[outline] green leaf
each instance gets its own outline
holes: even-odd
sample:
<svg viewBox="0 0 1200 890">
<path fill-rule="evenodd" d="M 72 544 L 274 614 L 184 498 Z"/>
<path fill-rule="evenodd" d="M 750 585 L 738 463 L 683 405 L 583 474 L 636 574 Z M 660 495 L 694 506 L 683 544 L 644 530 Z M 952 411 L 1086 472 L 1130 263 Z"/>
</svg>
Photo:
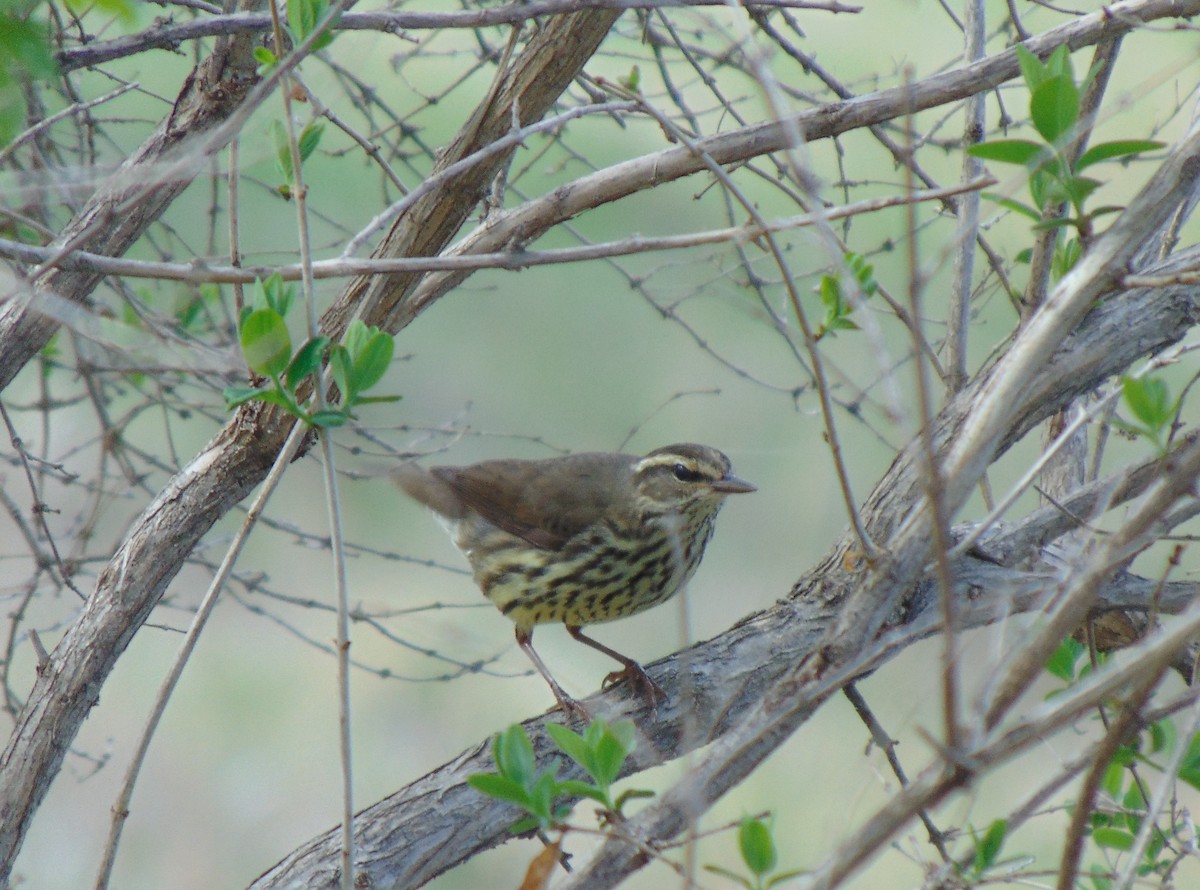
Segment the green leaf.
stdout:
<svg viewBox="0 0 1200 890">
<path fill-rule="evenodd" d="M 310 339 L 299 349 L 286 370 L 285 380 L 286 386 L 294 391 L 306 377 L 319 371 L 324 353 L 329 343 L 329 337 L 319 336 Z"/>
<path fill-rule="evenodd" d="M 244 403 L 260 397 L 265 393 L 272 391 L 272 387 L 268 386 L 260 387 L 252 387 L 244 385 L 235 385 L 224 388 L 222 395 L 226 402 L 226 409 L 230 410 Z"/>
<path fill-rule="evenodd" d="M 1120 791 L 1125 775 L 1125 767 L 1114 758 L 1107 767 L 1101 783 L 1102 787 L 1108 796 L 1113 799 L 1119 799 L 1120 795 Z"/>
<path fill-rule="evenodd" d="M 1072 175 L 1065 169 L 1062 159 L 1058 156 L 1054 156 L 1032 170 L 1029 177 L 1029 187 L 1035 206 L 1043 208 L 1067 201 L 1068 195 L 1064 183 Z"/>
<path fill-rule="evenodd" d="M 37 80 L 47 80 L 56 76 L 59 69 L 52 50 L 50 30 L 45 22 L 23 17 L 19 14 L 5 13 L 0 15 L 0 66 L 15 74 Z"/>
<path fill-rule="evenodd" d="M 532 744 L 521 725 L 513 724 L 504 731 L 498 734 L 493 747 L 493 755 L 500 773 L 528 788 L 534 780 L 535 762 Z"/>
<path fill-rule="evenodd" d="M 620 741 L 610 734 L 605 734 L 596 747 L 594 752 L 593 773 L 595 779 L 600 786 L 606 788 L 616 781 L 627 754 Z"/>
<path fill-rule="evenodd" d="M 610 804 L 608 797 L 602 790 L 591 784 L 577 780 L 564 780 L 558 783 L 558 789 L 562 794 L 590 799 L 608 808 Z"/>
<path fill-rule="evenodd" d="M 342 338 L 341 343 L 348 351 L 351 356 L 356 356 L 361 352 L 370 336 L 371 330 L 361 319 L 356 318 L 348 326 Z"/>
<path fill-rule="evenodd" d="M 1113 882 L 1109 876 L 1105 867 L 1099 864 L 1092 865 L 1092 873 L 1088 876 L 1093 886 L 1093 890 L 1112 890 Z"/>
<path fill-rule="evenodd" d="M 329 6 L 328 0 L 288 0 L 287 5 L 289 28 L 296 43 L 300 43 L 315 31 L 328 12 Z M 328 29 L 314 41 L 311 48 L 314 52 L 327 46 L 332 42 L 334 35 Z"/>
<path fill-rule="evenodd" d="M 1147 846 L 1145 858 L 1149 861 L 1155 861 L 1166 846 L 1166 840 L 1162 832 L 1155 831 L 1152 832 Z"/>
<path fill-rule="evenodd" d="M 1035 231 L 1044 231 L 1068 228 L 1074 224 L 1073 220 L 1069 218 L 1058 217 L 1040 221 L 1033 227 Z"/>
<path fill-rule="evenodd" d="M 265 73 L 265 69 L 268 69 L 278 63 L 278 59 L 273 51 L 263 46 L 256 46 L 253 50 L 253 55 L 256 61 L 260 63 L 259 75 Z"/>
<path fill-rule="evenodd" d="M 1064 192 L 1072 204 L 1080 209 L 1086 200 L 1102 183 L 1097 180 L 1088 177 L 1072 176 L 1062 182 Z"/>
<path fill-rule="evenodd" d="M 1052 270 L 1056 279 L 1061 279 L 1075 266 L 1084 251 L 1078 238 L 1072 238 L 1056 245 L 1052 262 Z"/>
<path fill-rule="evenodd" d="M 368 390 L 377 384 L 389 368 L 393 357 L 394 343 L 392 336 L 374 329 L 362 347 L 356 352 L 352 351 L 353 363 L 353 389 L 356 394 Z"/>
<path fill-rule="evenodd" d="M 590 749 L 583 737 L 563 725 L 552 723 L 547 723 L 546 730 L 554 742 L 565 754 L 587 771 L 590 758 Z"/>
<path fill-rule="evenodd" d="M 1112 828 L 1098 828 L 1093 830 L 1092 835 L 1093 841 L 1099 846 L 1109 849 L 1128 851 L 1133 847 L 1134 835 L 1124 830 Z"/>
<path fill-rule="evenodd" d="M 1152 430 L 1159 430 L 1172 422 L 1175 410 L 1166 383 L 1159 378 L 1151 376 L 1139 378 L 1123 376 L 1122 381 L 1123 398 L 1134 416 Z"/>
<path fill-rule="evenodd" d="M 555 813 L 554 800 L 559 794 L 559 785 L 553 773 L 547 770 L 538 775 L 530 789 L 531 811 L 548 825 L 553 822 Z"/>
<path fill-rule="evenodd" d="M 1032 93 L 1030 101 L 1030 111 L 1034 126 L 1049 143 L 1058 143 L 1060 139 L 1070 136 L 1078 120 L 1080 99 L 1077 87 L 1068 75 L 1059 75 L 1046 80 Z"/>
<path fill-rule="evenodd" d="M 1039 59 L 1023 45 L 1016 45 L 1015 51 L 1020 69 L 1028 90 L 1032 93 L 1047 77 L 1045 67 Z"/>
<path fill-rule="evenodd" d="M 298 139 L 298 149 L 302 161 L 308 159 L 318 146 L 324 129 L 324 125 L 316 122 L 311 122 L 303 128 Z"/>
<path fill-rule="evenodd" d="M 278 312 L 270 309 L 252 311 L 242 324 L 239 334 L 242 350 L 248 366 L 255 372 L 263 376 L 276 377 L 287 367 L 291 356 L 291 341 L 284 319 Z"/>
<path fill-rule="evenodd" d="M 978 840 L 975 849 L 973 859 L 973 868 L 976 875 L 981 875 L 993 865 L 1003 846 L 1007 831 L 1007 821 L 1003 819 L 997 819 L 989 826 L 982 839 Z"/>
<path fill-rule="evenodd" d="M 1030 206 L 1017 201 L 990 193 L 983 193 L 982 198 L 997 204 L 1010 210 L 1028 217 L 1036 222 L 1040 220 L 1040 212 Z"/>
<path fill-rule="evenodd" d="M 1151 140 L 1120 140 L 1103 143 L 1093 146 L 1083 153 L 1075 165 L 1076 171 L 1080 171 L 1093 164 L 1106 160 L 1155 150 L 1164 147 L 1164 143 Z"/>
<path fill-rule="evenodd" d="M 1049 157 L 1050 153 L 1045 145 L 1026 140 L 1012 139 L 999 139 L 976 144 L 967 148 L 967 153 L 981 159 L 1027 166 L 1034 166 Z"/>
<path fill-rule="evenodd" d="M 874 268 L 863 255 L 853 252 L 847 252 L 844 256 L 844 261 L 855 277 L 863 297 L 868 298 L 876 293 L 878 289 L 878 285 L 874 277 Z"/>
<path fill-rule="evenodd" d="M 1074 84 L 1073 69 L 1071 64 L 1069 47 L 1065 44 L 1060 44 L 1050 55 L 1047 59 L 1044 67 L 1047 75 L 1051 77 L 1064 76 Z"/>
<path fill-rule="evenodd" d="M 1075 678 L 1075 666 L 1085 651 L 1083 645 L 1071 637 L 1067 637 L 1060 644 L 1048 660 L 1045 666 L 1046 670 L 1059 679 L 1068 682 Z"/>
<path fill-rule="evenodd" d="M 532 832 L 543 824 L 541 820 L 531 816 L 514 822 L 508 829 L 511 834 L 518 835 Z"/>
<path fill-rule="evenodd" d="M 840 280 L 834 275 L 823 275 L 820 280 L 818 291 L 821 302 L 830 312 L 835 313 L 841 302 Z"/>
<path fill-rule="evenodd" d="M 755 874 L 761 876 L 773 870 L 777 862 L 777 852 L 768 827 L 762 820 L 747 818 L 741 822 L 739 829 L 739 845 L 742 857 L 749 869 Z"/>
<path fill-rule="evenodd" d="M 0 67 L 0 146 L 6 146 L 13 142 L 23 130 L 27 113 L 27 104 L 20 87 Z"/>
<path fill-rule="evenodd" d="M 266 279 L 260 279 L 256 282 L 255 301 L 255 308 L 269 308 L 273 309 L 286 319 L 295 295 L 295 288 L 284 283 L 279 273 L 274 273 Z"/>
<path fill-rule="evenodd" d="M 352 401 L 357 395 L 352 388 L 353 382 L 353 368 L 349 353 L 345 346 L 336 343 L 329 349 L 328 360 L 335 382 L 341 393 L 344 401 Z"/>
<path fill-rule="evenodd" d="M 1137 783 L 1133 781 L 1130 785 L 1121 801 L 1127 828 L 1135 834 L 1140 828 L 1143 815 L 1146 809 L 1146 802 Z"/>
<path fill-rule="evenodd" d="M 1200 791 L 1200 733 L 1190 739 L 1188 749 L 1183 758 L 1178 774 L 1180 779 Z"/>
<path fill-rule="evenodd" d="M 365 405 L 375 403 L 394 403 L 402 400 L 403 396 L 399 395 L 385 395 L 381 396 L 356 396 L 355 401 L 355 405 Z"/>
<path fill-rule="evenodd" d="M 287 0 L 287 15 L 289 28 L 297 42 L 302 41 L 310 35 L 328 7 L 327 0 Z"/>
<path fill-rule="evenodd" d="M 96 0 L 96 5 L 101 9 L 119 16 L 128 23 L 132 24 L 135 19 L 134 12 L 135 8 L 133 3 L 128 0 Z"/>
<path fill-rule="evenodd" d="M 290 145 L 286 129 L 280 121 L 272 120 L 270 124 L 270 131 L 275 149 L 275 158 L 277 167 L 285 183 L 294 183 L 294 173 Z"/>
<path fill-rule="evenodd" d="M 253 399 L 282 407 L 293 416 L 302 417 L 302 413 L 294 402 L 283 392 L 272 385 L 263 387 L 254 395 Z"/>
<path fill-rule="evenodd" d="M 326 409 L 312 413 L 308 422 L 313 426 L 324 428 L 330 428 L 339 427 L 344 425 L 352 418 L 346 412 L 334 409 Z"/>
<path fill-rule="evenodd" d="M 508 777 L 493 773 L 479 773 L 468 776 L 467 781 L 468 785 L 486 795 L 497 799 L 507 801 L 525 807 L 529 801 L 529 796 L 525 788 Z"/>
<path fill-rule="evenodd" d="M 1150 724 L 1149 730 L 1151 741 L 1151 753 L 1169 753 L 1174 750 L 1177 740 L 1175 723 L 1167 717 Z"/>
</svg>

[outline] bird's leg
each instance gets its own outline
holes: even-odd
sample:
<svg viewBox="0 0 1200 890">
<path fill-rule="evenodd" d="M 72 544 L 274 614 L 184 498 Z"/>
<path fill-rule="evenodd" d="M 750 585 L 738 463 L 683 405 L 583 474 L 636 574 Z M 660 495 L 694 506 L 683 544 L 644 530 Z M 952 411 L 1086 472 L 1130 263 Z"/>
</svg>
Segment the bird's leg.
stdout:
<svg viewBox="0 0 1200 890">
<path fill-rule="evenodd" d="M 665 699 L 666 692 L 653 681 L 638 662 L 621 654 L 584 634 L 579 626 L 567 624 L 566 629 L 571 636 L 578 641 L 605 654 L 624 665 L 624 670 L 613 672 L 606 676 L 602 684 L 604 688 L 626 679 L 635 686 L 647 701 L 653 711 L 657 711 L 658 701 Z"/>
<path fill-rule="evenodd" d="M 582 705 L 566 693 L 553 677 L 532 646 L 532 629 L 526 630 L 518 626 L 516 630 L 516 640 L 519 646 L 526 654 L 550 687 L 560 707 L 568 714 L 574 714 L 586 722 L 591 722 L 592 716 Z"/>
</svg>

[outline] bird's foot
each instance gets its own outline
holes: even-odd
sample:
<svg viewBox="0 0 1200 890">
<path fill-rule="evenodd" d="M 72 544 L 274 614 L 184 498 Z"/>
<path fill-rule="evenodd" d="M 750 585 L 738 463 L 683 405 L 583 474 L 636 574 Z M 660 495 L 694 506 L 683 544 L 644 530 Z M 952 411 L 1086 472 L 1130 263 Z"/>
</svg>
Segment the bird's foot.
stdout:
<svg viewBox="0 0 1200 890">
<path fill-rule="evenodd" d="M 593 718 L 589 711 L 578 701 L 567 694 L 561 688 L 553 689 L 557 700 L 557 704 L 553 710 L 560 710 L 569 716 L 573 716 L 585 723 L 590 723 Z"/>
<path fill-rule="evenodd" d="M 602 683 L 602 688 L 606 689 L 619 682 L 626 681 L 643 697 L 649 706 L 653 716 L 657 717 L 657 704 L 666 698 L 666 691 L 654 681 L 645 671 L 639 663 L 629 661 L 623 670 L 613 672 L 607 675 Z"/>
</svg>

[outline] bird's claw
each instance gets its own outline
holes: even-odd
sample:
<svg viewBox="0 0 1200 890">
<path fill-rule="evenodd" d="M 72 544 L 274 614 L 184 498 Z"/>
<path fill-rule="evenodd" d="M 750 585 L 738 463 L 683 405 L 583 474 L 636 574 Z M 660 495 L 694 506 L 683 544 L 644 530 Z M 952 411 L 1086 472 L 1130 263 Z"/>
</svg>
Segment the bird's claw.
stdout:
<svg viewBox="0 0 1200 890">
<path fill-rule="evenodd" d="M 602 683 L 602 688 L 606 689 L 625 680 L 640 693 L 649 706 L 653 715 L 657 716 L 657 704 L 666 698 L 665 690 L 654 681 L 638 663 L 632 662 L 622 670 L 613 672 L 607 675 Z"/>
</svg>

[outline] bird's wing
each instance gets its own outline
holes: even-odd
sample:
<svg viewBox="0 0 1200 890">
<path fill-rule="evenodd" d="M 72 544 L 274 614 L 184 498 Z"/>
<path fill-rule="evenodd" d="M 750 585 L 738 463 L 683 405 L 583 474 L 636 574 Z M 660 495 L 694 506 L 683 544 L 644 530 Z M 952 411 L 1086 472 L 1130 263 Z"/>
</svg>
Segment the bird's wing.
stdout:
<svg viewBox="0 0 1200 890">
<path fill-rule="evenodd" d="M 508 460 L 487 461 L 467 467 L 438 467 L 431 471 L 452 487 L 464 503 L 494 525 L 542 549 L 559 550 L 570 539 L 608 514 L 615 499 L 630 495 L 630 468 L 635 458 L 614 454 L 578 454 L 538 461 Z"/>
</svg>

